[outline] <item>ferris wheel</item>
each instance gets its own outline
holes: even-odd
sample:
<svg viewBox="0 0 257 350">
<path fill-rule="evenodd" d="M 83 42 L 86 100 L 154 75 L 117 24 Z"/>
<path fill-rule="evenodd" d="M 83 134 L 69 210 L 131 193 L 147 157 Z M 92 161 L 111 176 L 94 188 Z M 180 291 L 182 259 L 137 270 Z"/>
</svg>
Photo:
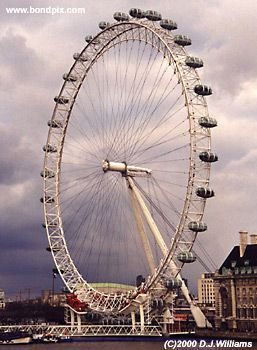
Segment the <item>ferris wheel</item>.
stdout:
<svg viewBox="0 0 257 350">
<path fill-rule="evenodd" d="M 43 149 L 45 153 L 44 168 L 41 174 L 44 180 L 44 194 L 41 200 L 44 206 L 45 224 L 51 253 L 57 268 L 68 290 L 76 294 L 91 310 L 116 313 L 130 307 L 136 301 L 143 305 L 148 296 L 165 296 L 175 287 L 181 287 L 188 301 L 192 302 L 180 274 L 183 265 L 195 261 L 196 257 L 192 249 L 198 233 L 206 231 L 207 226 L 203 220 L 206 199 L 215 196 L 209 185 L 210 165 L 219 159 L 211 150 L 211 129 L 217 125 L 217 121 L 209 116 L 205 97 L 212 94 L 211 88 L 201 83 L 197 70 L 203 66 L 203 61 L 188 54 L 185 47 L 191 44 L 190 38 L 176 33 L 177 25 L 174 21 L 162 18 L 160 12 L 131 9 L 129 15 L 119 12 L 114 13 L 115 23 L 99 22 L 100 32 L 94 36 L 87 36 L 85 49 L 73 55 L 74 61 L 68 73 L 63 75 L 64 82 L 58 96 L 54 98 L 55 106 L 52 118 L 48 121 L 49 131 L 47 141 Z M 124 293 L 102 293 L 91 283 L 97 281 L 131 284 L 135 276 L 140 274 L 146 276 L 140 288 Z"/>
</svg>

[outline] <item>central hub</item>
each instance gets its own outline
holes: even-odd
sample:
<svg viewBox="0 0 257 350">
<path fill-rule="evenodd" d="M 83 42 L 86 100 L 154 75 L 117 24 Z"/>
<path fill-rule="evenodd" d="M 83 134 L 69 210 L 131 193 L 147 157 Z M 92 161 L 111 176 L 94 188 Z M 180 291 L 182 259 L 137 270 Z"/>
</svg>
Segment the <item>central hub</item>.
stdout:
<svg viewBox="0 0 257 350">
<path fill-rule="evenodd" d="M 153 170 L 146 168 L 130 165 L 128 165 L 124 162 L 115 162 L 107 160 L 103 160 L 102 165 L 103 170 L 104 172 L 111 171 L 120 172 L 122 175 L 127 176 L 149 176 Z"/>
</svg>

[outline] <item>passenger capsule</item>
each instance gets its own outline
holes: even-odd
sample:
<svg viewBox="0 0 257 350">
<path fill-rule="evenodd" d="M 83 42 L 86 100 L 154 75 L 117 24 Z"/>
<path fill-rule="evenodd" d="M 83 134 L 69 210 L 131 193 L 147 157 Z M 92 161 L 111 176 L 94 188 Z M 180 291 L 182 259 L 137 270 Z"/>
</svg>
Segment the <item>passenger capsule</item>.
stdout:
<svg viewBox="0 0 257 350">
<path fill-rule="evenodd" d="M 58 227 L 59 225 L 58 221 L 51 221 L 48 223 L 48 227 Z"/>
<path fill-rule="evenodd" d="M 42 176 L 40 177 L 47 178 L 53 178 L 55 177 L 55 173 L 53 171 L 46 169 L 43 171 L 41 171 L 40 175 Z"/>
<path fill-rule="evenodd" d="M 160 26 L 165 29 L 170 30 L 176 30 L 177 28 L 177 23 L 171 20 L 167 19 L 162 19 L 160 22 Z"/>
<path fill-rule="evenodd" d="M 65 73 L 64 75 L 63 73 L 63 78 L 65 81 L 74 82 L 75 82 L 79 79 L 74 75 L 73 75 Z"/>
<path fill-rule="evenodd" d="M 207 128 L 212 128 L 217 126 L 217 120 L 215 118 L 207 117 L 203 117 L 199 118 L 198 122 L 200 126 Z"/>
<path fill-rule="evenodd" d="M 54 99 L 55 102 L 59 104 L 68 104 L 69 102 L 69 98 L 62 96 L 56 96 Z"/>
<path fill-rule="evenodd" d="M 48 126 L 54 128 L 61 128 L 63 127 L 63 123 L 61 121 L 57 120 L 49 120 L 48 122 Z"/>
<path fill-rule="evenodd" d="M 49 144 L 43 146 L 43 151 L 49 153 L 53 153 L 57 152 L 57 147 L 55 146 L 53 146 Z"/>
<path fill-rule="evenodd" d="M 210 198 L 214 196 L 215 195 L 213 190 L 210 188 L 199 187 L 198 189 L 197 187 L 196 194 L 197 196 L 203 198 Z"/>
<path fill-rule="evenodd" d="M 189 252 L 185 251 L 187 252 L 182 252 L 177 255 L 177 258 L 180 262 L 185 263 L 192 263 L 196 261 L 196 256 L 191 252 Z"/>
<path fill-rule="evenodd" d="M 50 246 L 49 246 L 45 249 L 49 252 L 53 252 L 51 251 L 56 252 L 60 251 L 60 248 L 54 247 L 56 248 L 50 248 Z"/>
<path fill-rule="evenodd" d="M 40 200 L 41 203 L 45 203 L 47 204 L 54 203 L 55 201 L 55 199 L 53 197 L 49 196 L 44 196 L 46 197 L 41 197 Z"/>
<path fill-rule="evenodd" d="M 137 8 L 133 8 L 131 9 L 130 9 L 129 13 L 131 17 L 138 18 L 145 18 L 145 11 L 142 10 Z"/>
<path fill-rule="evenodd" d="M 201 152 L 199 155 L 200 160 L 204 161 L 205 162 L 210 163 L 218 161 L 218 157 L 217 154 L 207 151 L 203 151 L 205 152 Z"/>
<path fill-rule="evenodd" d="M 88 56 L 84 55 L 86 54 L 74 53 L 73 56 L 74 59 L 82 62 L 85 62 L 89 60 Z"/>
<path fill-rule="evenodd" d="M 85 38 L 85 41 L 88 43 L 92 42 L 90 43 L 94 44 L 99 44 L 100 42 L 101 41 L 97 38 L 95 38 L 91 35 L 87 35 Z"/>
<path fill-rule="evenodd" d="M 212 94 L 212 89 L 209 87 L 208 86 L 199 84 L 194 87 L 194 92 L 199 95 L 203 96 L 207 96 Z"/>
<path fill-rule="evenodd" d="M 180 280 L 176 278 L 171 278 L 173 279 L 170 279 L 165 282 L 165 286 L 168 290 L 172 290 L 175 289 L 180 288 L 182 284 L 181 280 Z"/>
<path fill-rule="evenodd" d="M 126 21 L 130 20 L 129 19 L 129 16 L 125 13 L 119 12 L 115 12 L 113 16 L 114 19 L 119 22 Z"/>
<path fill-rule="evenodd" d="M 204 63 L 203 65 L 203 60 L 199 58 L 191 56 L 187 56 L 185 61 L 186 65 L 192 68 L 199 68 L 203 67 Z"/>
<path fill-rule="evenodd" d="M 174 42 L 179 45 L 182 46 L 187 46 L 191 45 L 191 40 L 188 36 L 182 35 L 176 35 L 174 38 Z"/>
<path fill-rule="evenodd" d="M 162 15 L 159 12 L 151 10 L 147 10 L 145 13 L 145 17 L 149 20 L 154 21 L 160 21 L 162 19 Z"/>
<path fill-rule="evenodd" d="M 162 309 L 165 305 L 165 301 L 163 299 L 159 298 L 156 298 L 151 300 L 151 304 L 150 304 L 152 309 Z"/>
<path fill-rule="evenodd" d="M 111 24 L 108 22 L 102 21 L 99 23 L 99 27 L 102 31 L 103 30 L 110 26 Z"/>
<path fill-rule="evenodd" d="M 58 225 L 59 227 L 58 222 L 52 221 L 53 222 L 49 222 L 47 226 L 50 227 L 58 227 Z M 46 223 L 43 223 L 42 226 L 44 228 L 46 228 Z"/>
<path fill-rule="evenodd" d="M 189 221 L 188 228 L 192 231 L 197 233 L 199 232 L 203 232 L 207 230 L 207 224 L 203 222 L 191 221 L 190 223 Z"/>
</svg>

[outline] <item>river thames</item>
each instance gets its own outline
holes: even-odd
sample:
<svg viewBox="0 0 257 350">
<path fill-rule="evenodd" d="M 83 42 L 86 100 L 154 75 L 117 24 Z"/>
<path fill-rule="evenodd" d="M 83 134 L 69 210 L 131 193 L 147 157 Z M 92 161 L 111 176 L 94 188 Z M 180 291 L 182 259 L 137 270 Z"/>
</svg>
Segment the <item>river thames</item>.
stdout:
<svg viewBox="0 0 257 350">
<path fill-rule="evenodd" d="M 236 340 L 209 340 L 199 339 L 195 340 L 191 339 L 181 340 L 164 340 L 156 339 L 155 341 L 151 340 L 147 341 L 77 341 L 67 343 L 43 344 L 14 345 L 9 345 L 6 347 L 10 350 L 47 350 L 51 349 L 56 350 L 133 350 L 156 350 L 179 349 L 206 349 L 210 350 L 217 349 L 252 349 L 257 350 L 257 344 L 247 340 L 242 341 Z M 4 348 L 3 344 L 0 349 Z"/>
</svg>

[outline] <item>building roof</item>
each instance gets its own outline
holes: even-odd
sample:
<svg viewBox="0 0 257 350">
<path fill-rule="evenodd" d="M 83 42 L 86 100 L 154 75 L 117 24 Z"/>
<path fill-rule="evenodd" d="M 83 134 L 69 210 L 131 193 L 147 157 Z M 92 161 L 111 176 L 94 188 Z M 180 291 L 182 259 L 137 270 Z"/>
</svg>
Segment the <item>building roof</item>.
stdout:
<svg viewBox="0 0 257 350">
<path fill-rule="evenodd" d="M 234 246 L 234 247 L 219 269 L 219 273 L 222 274 L 223 269 L 229 269 L 233 270 L 237 268 L 239 269 L 253 267 L 257 267 L 257 244 L 249 244 L 251 245 L 247 245 L 244 253 L 243 257 L 240 257 L 240 247 L 238 246 Z"/>
</svg>

